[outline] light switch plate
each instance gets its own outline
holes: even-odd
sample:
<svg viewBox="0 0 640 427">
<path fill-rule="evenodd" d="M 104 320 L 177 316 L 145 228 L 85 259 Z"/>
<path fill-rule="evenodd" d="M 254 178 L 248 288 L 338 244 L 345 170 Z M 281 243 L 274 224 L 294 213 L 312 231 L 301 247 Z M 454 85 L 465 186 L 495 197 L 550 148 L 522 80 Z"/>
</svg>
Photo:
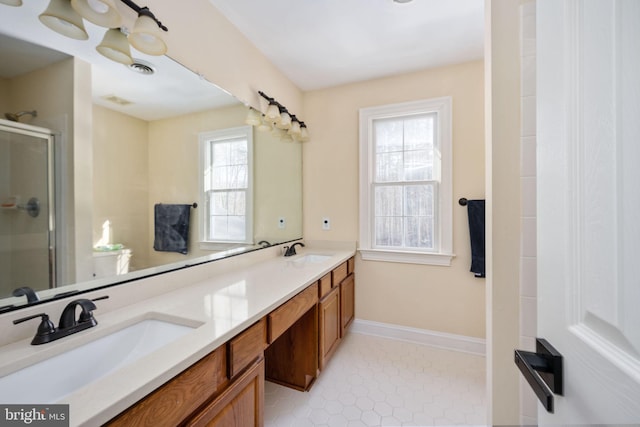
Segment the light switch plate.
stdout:
<svg viewBox="0 0 640 427">
<path fill-rule="evenodd" d="M 330 223 L 330 219 L 327 217 L 323 217 L 322 220 L 322 229 L 325 230 L 330 230 L 331 226 Z"/>
</svg>

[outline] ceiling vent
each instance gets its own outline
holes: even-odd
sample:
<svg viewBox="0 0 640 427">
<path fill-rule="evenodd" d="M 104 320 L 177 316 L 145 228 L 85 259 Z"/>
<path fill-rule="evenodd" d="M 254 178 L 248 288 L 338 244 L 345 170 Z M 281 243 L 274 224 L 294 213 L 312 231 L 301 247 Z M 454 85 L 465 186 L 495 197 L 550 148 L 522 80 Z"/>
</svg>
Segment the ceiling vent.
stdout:
<svg viewBox="0 0 640 427">
<path fill-rule="evenodd" d="M 127 66 L 132 70 L 137 73 L 145 75 L 153 75 L 155 72 L 155 68 L 149 63 L 145 61 L 138 59 L 134 58 L 134 62 Z"/>
<path fill-rule="evenodd" d="M 132 104 L 132 102 L 122 98 L 115 95 L 107 95 L 102 97 L 102 99 L 117 104 L 121 106 L 126 106 Z"/>
</svg>

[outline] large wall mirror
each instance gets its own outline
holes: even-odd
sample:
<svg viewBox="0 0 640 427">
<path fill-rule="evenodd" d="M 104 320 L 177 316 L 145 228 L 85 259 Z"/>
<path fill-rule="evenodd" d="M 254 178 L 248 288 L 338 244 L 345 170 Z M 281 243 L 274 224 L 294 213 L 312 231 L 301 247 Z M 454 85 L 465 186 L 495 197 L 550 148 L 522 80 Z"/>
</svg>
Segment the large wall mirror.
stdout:
<svg viewBox="0 0 640 427">
<path fill-rule="evenodd" d="M 82 42 L 66 38 L 41 25 L 37 17 L 47 6 L 48 0 L 31 0 L 16 8 L 0 4 L 0 212 L 0 312 L 19 309 L 35 298 L 40 301 L 123 282 L 300 238 L 302 234 L 301 146 L 246 126 L 247 107 L 240 101 L 167 56 L 151 57 L 132 51 L 137 65 L 131 68 L 110 61 L 94 52 L 105 30 L 85 23 L 91 39 Z M 205 203 L 222 203 L 203 195 L 203 178 L 208 173 L 202 161 L 206 135 L 234 135 L 241 131 L 253 142 L 250 171 L 252 194 L 244 215 L 252 224 L 250 236 L 240 242 L 200 243 Z M 158 250 L 158 206 L 190 205 L 187 237 L 187 251 Z M 228 160 L 230 172 L 235 160 Z"/>
</svg>

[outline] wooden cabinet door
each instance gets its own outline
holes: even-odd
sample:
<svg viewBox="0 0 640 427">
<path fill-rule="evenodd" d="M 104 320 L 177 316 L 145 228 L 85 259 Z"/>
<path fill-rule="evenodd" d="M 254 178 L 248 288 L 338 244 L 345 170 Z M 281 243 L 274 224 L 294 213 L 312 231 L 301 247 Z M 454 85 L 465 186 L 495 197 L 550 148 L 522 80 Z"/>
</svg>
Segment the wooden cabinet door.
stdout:
<svg viewBox="0 0 640 427">
<path fill-rule="evenodd" d="M 354 274 L 351 274 L 340 283 L 340 303 L 341 309 L 340 322 L 341 326 L 340 331 L 340 337 L 344 336 L 347 328 L 354 319 L 355 311 L 355 278 Z"/>
<path fill-rule="evenodd" d="M 233 383 L 217 398 L 208 405 L 186 424 L 187 426 L 202 427 L 263 427 L 264 395 L 264 359 L 260 359 L 257 363 L 243 374 Z"/>
<path fill-rule="evenodd" d="M 319 365 L 322 370 L 337 347 L 340 337 L 340 295 L 339 288 L 335 287 L 319 304 Z"/>
</svg>

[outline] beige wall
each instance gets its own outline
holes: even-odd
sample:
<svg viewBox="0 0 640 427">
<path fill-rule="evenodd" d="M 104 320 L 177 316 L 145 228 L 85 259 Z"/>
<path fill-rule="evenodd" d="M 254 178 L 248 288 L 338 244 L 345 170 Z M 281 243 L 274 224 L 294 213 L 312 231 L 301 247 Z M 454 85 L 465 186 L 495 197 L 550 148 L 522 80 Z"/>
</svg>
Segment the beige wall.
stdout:
<svg viewBox="0 0 640 427">
<path fill-rule="evenodd" d="M 453 227 L 453 248 L 456 255 L 451 267 L 442 267 L 357 260 L 358 288 L 356 295 L 356 318 L 474 337 L 485 337 L 485 320 L 484 279 L 476 279 L 470 271 L 470 247 L 466 210 L 457 204 L 458 197 L 484 198 L 483 89 L 483 62 L 477 61 L 306 93 L 304 107 L 307 120 L 313 132 L 311 141 L 304 145 L 304 237 L 313 240 L 358 240 L 358 108 L 452 95 L 453 100 Z M 321 230 L 321 220 L 324 216 L 331 218 L 331 231 Z"/>
<path fill-rule="evenodd" d="M 487 145 L 486 149 L 487 169 L 487 275 L 488 279 L 487 296 L 489 313 L 488 320 L 488 385 L 491 419 L 494 425 L 514 425 L 520 422 L 519 373 L 513 362 L 513 352 L 519 343 L 519 289 L 520 233 L 520 95 L 519 2 L 510 0 L 487 0 L 487 7 L 487 46 L 485 59 L 489 67 L 486 72 L 486 91 L 489 103 L 487 107 Z"/>
<path fill-rule="evenodd" d="M 148 225 L 149 221 L 148 204 L 149 197 L 148 136 L 148 122 L 95 105 L 93 109 L 93 229 L 93 246 L 103 239 L 103 229 L 105 222 L 109 222 L 108 240 L 101 243 L 120 243 L 132 250 L 130 269 L 147 268 L 150 245 Z"/>
<path fill-rule="evenodd" d="M 22 117 L 19 122 L 46 127 L 50 127 L 54 120 L 62 116 L 72 114 L 73 108 L 71 94 L 73 79 L 73 59 L 67 59 L 38 70 L 13 78 L 8 86 L 8 102 L 5 108 L 12 112 L 37 110 L 38 117 L 34 118 L 28 115 Z M 4 110 L 1 115 L 4 119 Z"/>
<path fill-rule="evenodd" d="M 305 119 L 302 109 L 302 92 L 293 84 L 261 53 L 207 0 L 189 1 L 187 10 L 182 2 L 162 0 L 149 0 L 146 4 L 169 28 L 167 35 L 168 55 L 192 69 L 202 74 L 210 80 L 242 100 L 258 107 L 258 90 L 262 90 Z"/>
<path fill-rule="evenodd" d="M 301 144 L 283 141 L 267 132 L 258 131 L 254 127 L 254 228 L 255 244 L 264 239 L 270 242 L 282 242 L 303 237 L 302 190 L 302 152 L 303 148 Z M 285 218 L 285 228 L 277 227 L 279 217 Z"/>
<path fill-rule="evenodd" d="M 153 207 L 155 203 L 188 203 L 199 202 L 199 133 L 204 132 L 242 126 L 248 110 L 242 105 L 151 122 L 149 128 L 149 210 L 150 214 L 149 231 L 152 247 L 154 238 Z M 300 166 L 301 144 L 283 142 L 270 134 L 254 130 L 254 225 L 254 234 L 257 240 L 282 241 L 300 237 L 301 223 L 301 173 Z M 189 242 L 189 256 L 205 256 L 212 252 L 199 249 L 199 219 L 204 209 L 192 209 Z M 185 256 L 177 253 L 151 251 L 150 257 L 151 265 L 183 260 Z M 286 229 L 277 229 L 277 219 L 280 215 L 287 219 Z"/>
</svg>

